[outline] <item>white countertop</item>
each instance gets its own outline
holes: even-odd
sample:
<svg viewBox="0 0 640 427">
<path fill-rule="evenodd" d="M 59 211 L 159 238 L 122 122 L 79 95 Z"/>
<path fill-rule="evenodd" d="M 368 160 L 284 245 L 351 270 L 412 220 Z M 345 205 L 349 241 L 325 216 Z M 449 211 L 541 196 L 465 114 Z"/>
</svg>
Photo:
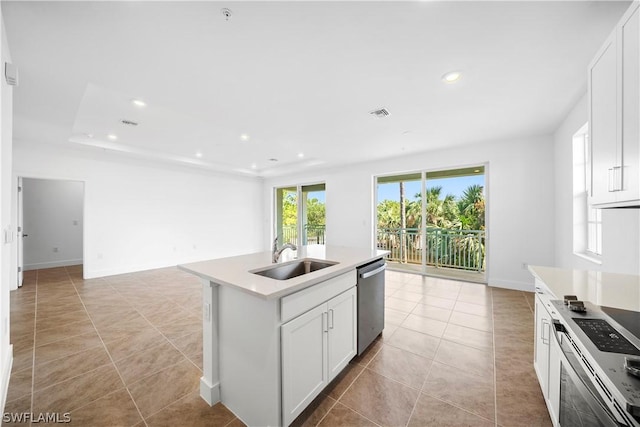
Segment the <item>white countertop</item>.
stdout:
<svg viewBox="0 0 640 427">
<path fill-rule="evenodd" d="M 564 295 L 576 295 L 579 300 L 588 301 L 592 304 L 640 312 L 640 276 L 592 271 L 567 269 L 542 266 L 529 266 L 529 270 L 535 277 L 545 284 L 556 299 L 562 299 Z"/>
<path fill-rule="evenodd" d="M 279 298 L 352 270 L 356 267 L 371 261 L 381 258 L 389 252 L 373 249 L 318 245 L 300 246 L 297 251 L 285 250 L 282 254 L 280 263 L 285 263 L 294 259 L 310 258 L 338 262 L 338 264 L 313 272 L 286 280 L 277 280 L 255 274 L 249 271 L 272 266 L 272 251 L 262 252 L 179 265 L 179 268 L 219 285 L 233 287 L 237 289 L 266 299 Z"/>
</svg>

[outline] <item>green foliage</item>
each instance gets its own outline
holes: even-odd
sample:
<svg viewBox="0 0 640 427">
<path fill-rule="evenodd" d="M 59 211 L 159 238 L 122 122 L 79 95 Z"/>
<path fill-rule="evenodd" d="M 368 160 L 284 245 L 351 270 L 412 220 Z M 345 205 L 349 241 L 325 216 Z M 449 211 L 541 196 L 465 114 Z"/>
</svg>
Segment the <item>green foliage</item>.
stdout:
<svg viewBox="0 0 640 427">
<path fill-rule="evenodd" d="M 484 223 L 485 205 L 483 191 L 483 187 L 478 185 L 471 185 L 464 192 L 460 200 L 456 200 L 455 196 L 448 194 L 442 197 L 442 186 L 429 187 L 427 191 L 426 222 L 427 227 L 451 229 L 484 230 Z M 377 209 L 378 229 L 399 228 L 401 223 L 400 202 L 391 200 L 384 200 L 378 203 Z M 422 220 L 422 205 L 421 194 L 416 194 L 415 199 L 406 203 L 405 215 L 407 228 L 421 228 Z"/>
<path fill-rule="evenodd" d="M 311 226 L 325 225 L 326 217 L 326 207 L 325 203 L 321 202 L 316 198 L 312 198 L 307 200 L 307 206 L 306 204 L 307 214 L 307 224 Z"/>
<path fill-rule="evenodd" d="M 282 223 L 284 226 L 295 225 L 297 224 L 297 196 L 296 192 L 294 192 L 283 190 L 282 209 Z"/>
</svg>

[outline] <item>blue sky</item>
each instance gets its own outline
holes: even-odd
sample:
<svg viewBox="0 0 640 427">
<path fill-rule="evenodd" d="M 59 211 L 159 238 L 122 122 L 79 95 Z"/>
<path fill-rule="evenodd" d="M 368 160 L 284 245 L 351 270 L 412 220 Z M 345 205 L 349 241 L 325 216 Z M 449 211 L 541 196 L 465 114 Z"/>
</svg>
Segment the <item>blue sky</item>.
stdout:
<svg viewBox="0 0 640 427">
<path fill-rule="evenodd" d="M 472 185 L 480 185 L 484 187 L 484 175 L 473 175 L 464 177 L 433 179 L 427 180 L 427 187 L 441 186 L 442 190 L 441 195 L 453 194 L 457 198 L 461 197 L 465 189 Z M 378 202 L 385 200 L 399 200 L 399 183 L 378 184 Z M 421 185 L 420 181 L 410 181 L 405 183 L 405 196 L 407 200 L 415 200 L 415 195 L 421 193 Z"/>
</svg>

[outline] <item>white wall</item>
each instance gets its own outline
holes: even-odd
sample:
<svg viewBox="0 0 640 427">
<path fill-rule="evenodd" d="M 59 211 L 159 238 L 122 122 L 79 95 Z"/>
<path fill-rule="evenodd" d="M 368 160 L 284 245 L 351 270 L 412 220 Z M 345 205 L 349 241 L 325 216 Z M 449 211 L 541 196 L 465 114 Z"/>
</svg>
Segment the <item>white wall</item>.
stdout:
<svg viewBox="0 0 640 427">
<path fill-rule="evenodd" d="M 6 84 L 3 70 L 0 85 L 0 214 L 0 222 L 2 231 L 8 231 L 10 235 L 14 232 L 11 222 L 11 216 L 12 158 L 12 88 Z M 4 409 L 12 361 L 12 348 L 9 343 L 10 313 L 9 301 L 11 297 L 9 293 L 11 282 L 11 264 L 12 254 L 15 250 L 15 238 L 7 243 L 0 237 L 0 348 L 0 406 Z M 4 62 L 11 62 L 6 36 L 4 23 L 0 9 L 1 42 L 0 61 L 1 69 L 4 70 Z"/>
<path fill-rule="evenodd" d="M 79 181 L 51 180 L 24 178 L 22 183 L 23 205 L 23 228 L 28 237 L 23 239 L 24 245 L 24 270 L 28 270 L 82 264 L 83 251 L 82 247 L 83 233 L 84 183 Z"/>
<path fill-rule="evenodd" d="M 633 274 L 640 274 L 640 209 L 605 209 L 602 213 L 602 231 L 603 235 L 602 244 L 602 265 L 597 264 L 575 255 L 573 251 L 573 209 L 572 168 L 573 163 L 572 152 L 572 136 L 588 121 L 587 100 L 586 94 L 575 106 L 554 134 L 554 153 L 556 181 L 555 186 L 555 202 L 556 210 L 555 237 L 556 254 L 555 265 L 561 267 Z"/>
<path fill-rule="evenodd" d="M 374 176 L 397 172 L 446 169 L 471 165 L 486 164 L 487 206 L 487 221 L 488 283 L 493 286 L 527 289 L 533 289 L 533 280 L 527 270 L 522 268 L 522 263 L 551 265 L 554 259 L 553 232 L 554 197 L 553 142 L 551 137 L 539 137 L 481 144 L 423 153 L 373 162 L 350 165 L 339 169 L 313 172 L 269 179 L 265 180 L 265 210 L 271 214 L 264 222 L 265 233 L 264 240 L 266 246 L 271 238 L 273 209 L 273 186 L 326 181 L 327 219 L 327 243 L 333 245 L 373 247 L 373 230 Z"/>
<path fill-rule="evenodd" d="M 174 265 L 194 261 L 256 251 L 262 249 L 262 186 L 259 180 L 216 175 L 205 171 L 197 171 L 117 156 L 104 151 L 87 151 L 59 148 L 51 149 L 41 145 L 22 141 L 14 146 L 14 172 L 15 176 L 83 181 L 85 185 L 84 228 L 84 273 L 86 278 L 103 276 Z"/>
</svg>

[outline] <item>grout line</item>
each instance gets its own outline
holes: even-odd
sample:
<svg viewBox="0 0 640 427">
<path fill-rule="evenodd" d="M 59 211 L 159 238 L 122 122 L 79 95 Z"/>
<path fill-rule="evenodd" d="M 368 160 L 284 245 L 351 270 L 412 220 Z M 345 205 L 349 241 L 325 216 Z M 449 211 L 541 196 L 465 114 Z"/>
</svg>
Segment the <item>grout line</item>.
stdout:
<svg viewBox="0 0 640 427">
<path fill-rule="evenodd" d="M 38 299 L 38 292 L 39 274 L 39 270 L 36 270 L 35 286 L 34 307 L 34 315 L 33 338 L 32 367 L 31 391 L 31 395 L 30 412 L 33 413 L 34 400 L 35 388 L 35 360 L 36 338 L 37 317 Z M 31 420 L 29 425 L 32 425 Z"/>
<path fill-rule="evenodd" d="M 493 359 L 493 365 L 494 370 L 493 377 L 493 384 L 494 390 L 493 394 L 494 402 L 494 426 L 497 427 L 498 425 L 498 419 L 497 396 L 497 377 L 496 354 L 496 347 L 495 320 L 494 305 L 493 290 L 490 290 L 491 296 L 490 304 L 491 302 L 492 325 Z"/>
<path fill-rule="evenodd" d="M 85 311 L 91 322 L 102 344 L 104 349 L 108 356 L 113 366 L 121 380 L 135 407 L 144 424 L 144 425 L 148 427 L 148 425 L 138 406 L 120 372 L 117 367 L 96 326 L 88 311 L 71 275 L 69 273 L 65 267 L 65 270 L 70 279 L 75 291 L 79 298 Z M 111 285 L 107 285 L 112 287 Z"/>
</svg>

